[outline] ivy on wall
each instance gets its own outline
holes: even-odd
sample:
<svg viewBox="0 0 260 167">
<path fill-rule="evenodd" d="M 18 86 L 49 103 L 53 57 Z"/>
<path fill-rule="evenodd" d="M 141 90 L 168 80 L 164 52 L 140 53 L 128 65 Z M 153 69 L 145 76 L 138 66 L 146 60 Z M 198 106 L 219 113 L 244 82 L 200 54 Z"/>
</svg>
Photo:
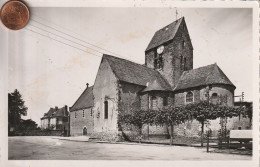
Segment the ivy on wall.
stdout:
<svg viewBox="0 0 260 167">
<path fill-rule="evenodd" d="M 119 110 L 118 120 L 119 124 L 127 124 L 137 126 L 140 130 L 140 135 L 142 135 L 142 128 L 144 124 L 155 125 L 162 125 L 166 124 L 166 125 L 171 127 L 171 132 L 170 134 L 171 138 L 171 143 L 173 136 L 173 126 L 178 125 L 186 121 L 195 119 L 201 123 L 201 145 L 203 146 L 204 123 L 209 120 L 213 120 L 219 118 L 230 118 L 238 115 L 245 112 L 245 108 L 239 107 L 234 107 L 224 106 L 217 104 L 212 104 L 207 101 L 201 101 L 197 103 L 191 103 L 186 105 L 180 106 L 170 106 L 162 108 L 158 110 L 140 110 L 138 104 L 134 104 L 123 106 L 121 104 L 121 110 Z"/>
</svg>

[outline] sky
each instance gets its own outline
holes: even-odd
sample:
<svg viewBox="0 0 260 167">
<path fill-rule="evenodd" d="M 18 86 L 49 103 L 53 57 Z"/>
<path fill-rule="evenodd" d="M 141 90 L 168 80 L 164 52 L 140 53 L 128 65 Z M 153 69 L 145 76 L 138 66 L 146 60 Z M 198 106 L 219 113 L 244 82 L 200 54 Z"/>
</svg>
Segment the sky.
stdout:
<svg viewBox="0 0 260 167">
<path fill-rule="evenodd" d="M 195 68 L 215 63 L 221 68 L 231 81 L 236 86 L 235 95 L 241 95 L 241 92 L 245 92 L 245 101 L 253 101 L 253 69 L 252 65 L 253 61 L 252 46 L 252 10 L 245 8 L 241 9 L 231 8 L 220 9 L 214 8 L 177 8 L 178 13 L 176 16 L 176 8 L 31 8 L 31 19 L 28 25 L 24 29 L 17 31 L 9 31 L 9 46 L 8 50 L 9 54 L 8 69 L 9 76 L 8 91 L 13 92 L 15 88 L 21 93 L 26 105 L 28 108 L 28 115 L 23 119 L 31 119 L 35 121 L 40 125 L 40 119 L 51 107 L 67 105 L 71 107 L 86 87 L 86 82 L 93 86 L 102 55 L 104 53 L 120 57 L 142 64 L 144 64 L 145 50 L 156 31 L 174 21 L 178 18 L 184 16 L 194 49 L 193 56 Z"/>
</svg>

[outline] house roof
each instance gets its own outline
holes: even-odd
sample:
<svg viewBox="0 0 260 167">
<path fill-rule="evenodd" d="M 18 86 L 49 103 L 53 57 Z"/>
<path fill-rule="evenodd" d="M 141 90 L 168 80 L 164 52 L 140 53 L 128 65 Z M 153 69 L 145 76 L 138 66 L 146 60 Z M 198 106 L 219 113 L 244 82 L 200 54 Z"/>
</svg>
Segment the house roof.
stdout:
<svg viewBox="0 0 260 167">
<path fill-rule="evenodd" d="M 107 60 L 112 70 L 116 76 L 120 81 L 122 81 L 126 82 L 143 86 L 147 87 L 147 83 L 151 83 L 155 81 L 156 79 L 157 85 L 160 85 L 160 88 L 164 90 L 172 90 L 170 85 L 169 84 L 158 71 L 155 70 L 142 65 L 127 60 L 112 56 L 108 55 L 103 55 L 103 58 Z"/>
<path fill-rule="evenodd" d="M 67 106 L 65 106 L 61 108 L 50 108 L 48 112 L 43 115 L 45 116 L 40 119 L 42 119 L 52 117 L 67 117 L 68 115 L 68 113 Z"/>
<path fill-rule="evenodd" d="M 89 108 L 94 106 L 94 99 L 93 90 L 93 86 L 86 88 L 84 91 L 77 100 L 74 104 L 70 109 L 70 111 L 73 111 L 82 109 Z"/>
<path fill-rule="evenodd" d="M 224 84 L 233 86 L 235 88 L 234 84 L 232 83 L 224 73 L 217 65 L 218 64 L 213 64 L 211 65 L 210 65 L 187 71 L 183 72 L 183 73 L 174 90 L 181 90 L 183 89 L 195 87 L 208 85 L 211 84 Z"/>
<path fill-rule="evenodd" d="M 145 51 L 147 51 L 153 48 L 163 44 L 164 43 L 171 40 L 175 37 L 176 34 L 180 24 L 184 18 L 185 17 L 181 17 L 181 18 L 166 26 L 155 32 L 154 36 L 153 37 Z"/>
</svg>

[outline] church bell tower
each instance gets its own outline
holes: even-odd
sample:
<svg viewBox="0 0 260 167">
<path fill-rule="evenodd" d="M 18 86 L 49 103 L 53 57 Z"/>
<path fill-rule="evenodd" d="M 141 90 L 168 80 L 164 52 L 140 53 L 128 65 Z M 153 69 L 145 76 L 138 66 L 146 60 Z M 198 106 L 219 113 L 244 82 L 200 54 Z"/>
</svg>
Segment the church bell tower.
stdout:
<svg viewBox="0 0 260 167">
<path fill-rule="evenodd" d="M 193 69 L 193 47 L 191 41 L 185 21 L 184 17 L 181 18 L 166 26 L 156 32 L 153 37 L 145 51 L 145 64 L 146 66 L 155 70 L 158 70 L 161 74 L 168 82 L 173 89 L 175 87 L 179 79 L 183 72 Z"/>
</svg>

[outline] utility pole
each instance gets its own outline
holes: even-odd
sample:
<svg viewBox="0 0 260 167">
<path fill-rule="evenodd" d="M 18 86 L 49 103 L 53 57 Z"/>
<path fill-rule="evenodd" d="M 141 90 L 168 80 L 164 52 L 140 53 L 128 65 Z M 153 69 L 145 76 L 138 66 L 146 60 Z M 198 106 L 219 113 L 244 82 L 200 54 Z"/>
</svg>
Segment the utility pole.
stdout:
<svg viewBox="0 0 260 167">
<path fill-rule="evenodd" d="M 240 97 L 240 102 L 243 102 L 244 100 L 244 93 L 243 91 L 241 95 L 233 96 L 236 97 Z"/>
</svg>

